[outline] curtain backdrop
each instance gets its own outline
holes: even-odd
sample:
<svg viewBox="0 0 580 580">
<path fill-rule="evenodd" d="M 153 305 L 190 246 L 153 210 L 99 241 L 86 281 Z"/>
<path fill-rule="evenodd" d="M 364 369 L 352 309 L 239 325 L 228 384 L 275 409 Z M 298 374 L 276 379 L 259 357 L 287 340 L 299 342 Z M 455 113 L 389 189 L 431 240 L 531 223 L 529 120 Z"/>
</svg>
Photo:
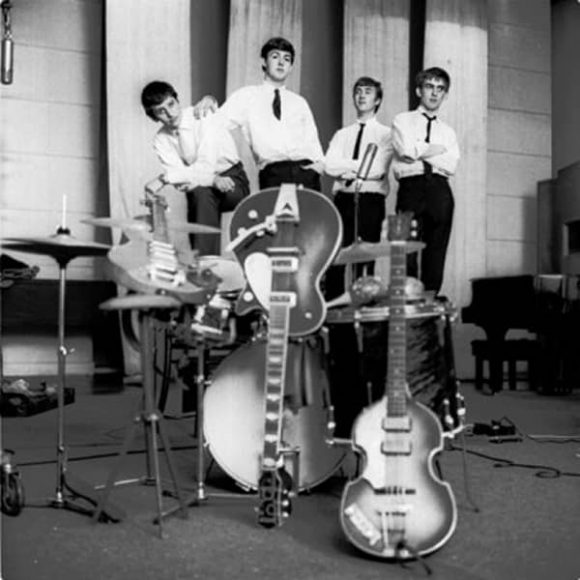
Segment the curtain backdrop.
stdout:
<svg viewBox="0 0 580 580">
<path fill-rule="evenodd" d="M 144 114 L 140 102 L 140 93 L 145 84 L 153 80 L 166 80 L 175 86 L 183 104 L 189 104 L 191 96 L 190 0 L 172 0 L 166 3 L 155 0 L 106 0 L 106 51 L 107 117 L 110 205 L 111 216 L 125 218 L 144 213 L 146 209 L 141 205 L 144 184 L 159 173 L 160 167 L 152 150 L 152 138 L 157 126 Z M 165 188 L 173 219 L 185 220 L 185 202 L 182 194 Z M 125 374 L 132 374 L 139 371 L 138 356 L 124 340 Z M 183 235 L 173 241 L 181 248 L 187 241 Z M 117 229 L 113 232 L 115 242 L 119 241 L 120 233 Z"/>
<path fill-rule="evenodd" d="M 242 86 L 261 83 L 264 77 L 261 69 L 260 48 L 270 37 L 281 36 L 289 40 L 295 48 L 297 53 L 293 69 L 288 80 L 287 87 L 296 92 L 300 92 L 301 53 L 302 43 L 302 0 L 231 0 L 226 92 L 227 96 Z M 257 171 L 251 153 L 240 135 L 236 133 L 235 138 L 250 181 L 252 192 L 258 191 Z"/>
<path fill-rule="evenodd" d="M 383 101 L 377 115 L 379 121 L 390 126 L 393 118 L 396 114 L 408 108 L 409 34 L 409 24 L 410 4 L 409 0 L 393 0 L 386 2 L 379 0 L 345 0 L 344 21 L 344 53 L 343 124 L 348 125 L 356 119 L 352 96 L 352 87 L 357 78 L 364 75 L 374 77 L 382 83 L 384 92 Z M 394 213 L 397 185 L 391 175 L 390 182 L 390 194 L 386 200 L 387 215 Z M 389 258 L 378 259 L 376 273 L 384 280 L 388 280 Z"/>
<path fill-rule="evenodd" d="M 485 243 L 486 215 L 486 174 L 488 75 L 487 3 L 480 0 L 427 0 L 424 63 L 425 67 L 439 66 L 447 70 L 451 76 L 451 91 L 441 110 L 441 117 L 456 130 L 462 157 L 456 175 L 452 182 L 456 205 L 452 235 L 447 259 L 444 283 L 442 293 L 446 295 L 458 306 L 466 304 L 470 297 L 470 279 L 485 275 L 486 248 Z"/>
</svg>

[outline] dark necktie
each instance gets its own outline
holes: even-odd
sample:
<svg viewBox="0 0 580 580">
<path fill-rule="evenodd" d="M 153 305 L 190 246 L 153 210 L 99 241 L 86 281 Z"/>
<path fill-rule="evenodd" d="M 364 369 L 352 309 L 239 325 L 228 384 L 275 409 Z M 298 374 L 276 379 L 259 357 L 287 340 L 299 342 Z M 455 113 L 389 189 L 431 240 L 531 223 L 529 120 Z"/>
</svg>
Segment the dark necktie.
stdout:
<svg viewBox="0 0 580 580">
<path fill-rule="evenodd" d="M 359 158 L 360 149 L 362 137 L 363 132 L 365 127 L 365 123 L 360 123 L 359 126 L 358 134 L 357 135 L 353 152 L 353 159 L 356 160 Z"/>
<path fill-rule="evenodd" d="M 274 91 L 274 97 L 272 105 L 273 109 L 273 112 L 276 118 L 279 120 L 281 119 L 281 104 L 280 93 L 279 89 L 276 88 Z"/>
<path fill-rule="evenodd" d="M 353 160 L 357 160 L 359 156 L 362 137 L 365 125 L 364 123 L 360 123 L 359 128 L 355 142 L 352 156 Z M 352 184 L 354 180 L 347 180 L 343 183 L 348 187 Z"/>
<path fill-rule="evenodd" d="M 432 122 L 438 117 L 434 116 L 430 116 L 425 113 L 422 113 L 427 120 L 427 126 L 426 131 L 425 142 L 430 143 L 431 131 Z M 425 175 L 432 175 L 432 167 L 430 163 L 423 161 Z"/>
</svg>

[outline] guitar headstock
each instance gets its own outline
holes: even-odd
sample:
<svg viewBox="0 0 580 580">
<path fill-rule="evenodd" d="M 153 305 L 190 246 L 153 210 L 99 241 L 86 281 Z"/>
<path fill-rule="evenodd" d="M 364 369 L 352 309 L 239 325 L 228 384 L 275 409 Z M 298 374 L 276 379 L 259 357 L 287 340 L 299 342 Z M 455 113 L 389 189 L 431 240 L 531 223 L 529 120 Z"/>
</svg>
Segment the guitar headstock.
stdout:
<svg viewBox="0 0 580 580">
<path fill-rule="evenodd" d="M 282 525 L 285 519 L 290 516 L 292 509 L 290 498 L 290 494 L 292 487 L 292 478 L 282 466 L 280 468 L 263 470 L 258 483 L 258 495 L 259 499 L 258 514 L 258 523 L 264 527 L 269 528 Z"/>
<path fill-rule="evenodd" d="M 389 241 L 394 242 L 402 242 L 409 241 L 413 236 L 414 221 L 412 212 L 403 212 L 388 216 L 388 229 L 387 236 Z"/>
</svg>

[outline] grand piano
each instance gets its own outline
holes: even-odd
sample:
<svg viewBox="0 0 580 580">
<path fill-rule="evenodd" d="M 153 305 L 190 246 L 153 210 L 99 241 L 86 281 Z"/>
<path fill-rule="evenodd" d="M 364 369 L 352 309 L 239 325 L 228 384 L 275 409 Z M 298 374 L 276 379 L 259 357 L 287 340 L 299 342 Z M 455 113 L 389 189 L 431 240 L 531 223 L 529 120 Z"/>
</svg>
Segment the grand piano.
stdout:
<svg viewBox="0 0 580 580">
<path fill-rule="evenodd" d="M 489 388 L 492 394 L 503 389 L 504 363 L 508 362 L 510 374 L 510 387 L 515 388 L 516 364 L 518 360 L 528 361 L 528 377 L 531 387 L 546 393 L 568 391 L 575 379 L 575 361 L 580 353 L 580 347 L 575 353 L 573 345 L 578 346 L 577 332 L 573 330 L 578 320 L 576 301 L 567 299 L 562 288 L 565 278 L 557 288 L 546 288 L 542 282 L 543 276 L 520 275 L 512 276 L 478 278 L 471 280 L 472 302 L 461 310 L 461 318 L 463 323 L 472 323 L 482 328 L 486 334 L 486 340 L 474 340 L 471 345 L 476 359 L 476 387 L 481 388 L 483 382 L 482 373 L 483 360 L 489 360 Z M 518 339 L 509 339 L 505 337 L 511 329 L 526 330 L 534 334 L 536 338 Z"/>
</svg>

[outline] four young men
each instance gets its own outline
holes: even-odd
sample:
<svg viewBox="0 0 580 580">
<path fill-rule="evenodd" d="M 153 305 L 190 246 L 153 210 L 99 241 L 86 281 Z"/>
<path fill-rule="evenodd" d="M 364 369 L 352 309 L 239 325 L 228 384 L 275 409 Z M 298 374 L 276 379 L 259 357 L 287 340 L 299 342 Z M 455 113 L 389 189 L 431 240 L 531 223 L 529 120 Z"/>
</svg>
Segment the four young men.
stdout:
<svg viewBox="0 0 580 580">
<path fill-rule="evenodd" d="M 305 99 L 284 87 L 295 60 L 295 48 L 284 38 L 272 38 L 262 47 L 261 54 L 264 82 L 260 85 L 243 87 L 234 92 L 218 110 L 214 97 L 205 97 L 194 107 L 181 108 L 176 92 L 170 85 L 156 81 L 145 86 L 141 101 L 148 116 L 163 125 L 154 138 L 154 148 L 163 167 L 162 181 L 173 184 L 188 195 L 188 221 L 218 226 L 221 213 L 232 210 L 249 192 L 248 182 L 229 129 L 240 128 L 252 152 L 258 168 L 260 190 L 290 182 L 321 191 L 320 175 L 324 172 L 335 178 L 332 193 L 344 226 L 343 246 L 358 241 L 378 242 L 381 236 L 390 165 L 398 182 L 397 211 L 412 211 L 418 223 L 421 238 L 426 244 L 419 271 L 416 259 L 410 258 L 409 275 L 421 277 L 426 289 L 436 294 L 440 290 L 453 213 L 453 197 L 447 179 L 454 174 L 459 158 L 456 133 L 436 116 L 448 92 L 450 76 L 441 68 L 426 69 L 416 77 L 416 94 L 420 101 L 418 109 L 396 115 L 392 129 L 379 123 L 375 116 L 383 97 L 381 83 L 369 77 L 360 77 L 353 86 L 353 99 L 358 121 L 334 134 L 324 157 L 313 115 Z M 202 254 L 219 254 L 218 236 L 200 236 L 191 243 Z M 357 173 L 369 142 L 377 145 L 377 152 L 363 181 Z M 366 273 L 372 274 L 372 263 Z"/>
</svg>

